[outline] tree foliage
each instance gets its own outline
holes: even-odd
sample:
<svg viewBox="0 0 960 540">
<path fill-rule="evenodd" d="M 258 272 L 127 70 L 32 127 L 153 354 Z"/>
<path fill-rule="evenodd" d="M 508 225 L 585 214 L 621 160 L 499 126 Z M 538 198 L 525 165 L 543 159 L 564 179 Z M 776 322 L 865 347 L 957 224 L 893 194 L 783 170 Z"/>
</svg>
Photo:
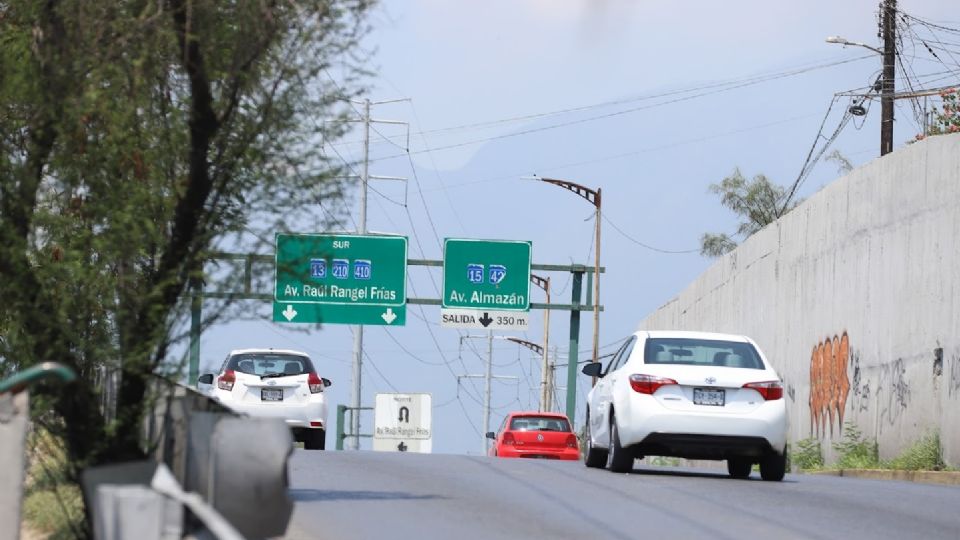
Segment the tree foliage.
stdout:
<svg viewBox="0 0 960 540">
<path fill-rule="evenodd" d="M 321 141 L 342 136 L 344 123 L 318 121 L 345 115 L 344 98 L 356 94 L 363 75 L 356 52 L 371 0 L 236 1 L 204 0 L 13 0 L 0 2 L 0 330 L 0 355 L 9 371 L 44 361 L 60 361 L 75 369 L 81 378 L 68 389 L 40 388 L 42 398 L 61 418 L 69 455 L 81 465 L 142 456 L 139 433 L 151 379 L 166 362 L 188 282 L 203 278 L 203 262 L 217 243 L 282 226 L 285 211 L 343 195 L 336 179 L 342 176 L 320 151 Z M 96 384 L 104 370 L 120 374 L 116 420 L 105 421 Z M 326 73 L 334 64 L 345 82 L 337 87 Z"/>
<path fill-rule="evenodd" d="M 736 236 L 745 239 L 776 220 L 797 205 L 799 201 L 790 202 L 786 200 L 787 194 L 785 188 L 775 184 L 761 173 L 748 180 L 737 167 L 730 176 L 725 177 L 719 184 L 711 184 L 709 188 L 711 192 L 720 196 L 721 204 L 736 214 L 740 221 L 735 235 L 706 233 L 701 237 L 701 254 L 705 256 L 716 257 L 728 252 L 737 246 Z"/>
<path fill-rule="evenodd" d="M 925 133 L 916 135 L 916 140 L 921 140 L 928 136 L 955 133 L 960 132 L 960 88 L 952 88 L 941 91 L 939 94 L 942 104 L 940 109 L 934 107 L 932 113 L 932 123 L 927 128 Z"/>
</svg>

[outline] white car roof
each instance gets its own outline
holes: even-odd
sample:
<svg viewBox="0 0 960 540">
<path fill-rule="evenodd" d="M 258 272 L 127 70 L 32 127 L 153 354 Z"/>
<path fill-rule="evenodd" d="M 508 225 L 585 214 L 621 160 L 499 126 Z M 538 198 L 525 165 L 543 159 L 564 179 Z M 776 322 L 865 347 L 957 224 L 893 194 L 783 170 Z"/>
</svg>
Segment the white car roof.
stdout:
<svg viewBox="0 0 960 540">
<path fill-rule="evenodd" d="M 698 339 L 717 340 L 748 343 L 749 339 L 745 336 L 741 335 L 720 333 L 695 331 L 664 330 L 654 331 L 645 331 L 636 332 L 641 336 L 645 334 L 651 338 L 675 338 Z"/>
<path fill-rule="evenodd" d="M 267 348 L 256 348 L 254 349 L 244 349 L 234 350 L 229 353 L 230 356 L 241 354 L 285 354 L 309 357 L 308 353 L 294 350 Z"/>
</svg>

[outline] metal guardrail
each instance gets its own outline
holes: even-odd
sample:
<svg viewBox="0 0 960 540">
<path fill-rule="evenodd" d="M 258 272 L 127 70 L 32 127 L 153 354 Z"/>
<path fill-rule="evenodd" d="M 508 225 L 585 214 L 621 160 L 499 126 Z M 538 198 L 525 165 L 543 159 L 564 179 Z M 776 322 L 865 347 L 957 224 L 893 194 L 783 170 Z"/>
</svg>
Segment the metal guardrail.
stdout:
<svg viewBox="0 0 960 540">
<path fill-rule="evenodd" d="M 22 390 L 28 385 L 47 378 L 58 378 L 62 382 L 71 382 L 76 379 L 76 374 L 72 369 L 62 364 L 54 362 L 44 362 L 17 373 L 0 382 L 0 394 L 8 392 L 17 393 Z"/>
</svg>

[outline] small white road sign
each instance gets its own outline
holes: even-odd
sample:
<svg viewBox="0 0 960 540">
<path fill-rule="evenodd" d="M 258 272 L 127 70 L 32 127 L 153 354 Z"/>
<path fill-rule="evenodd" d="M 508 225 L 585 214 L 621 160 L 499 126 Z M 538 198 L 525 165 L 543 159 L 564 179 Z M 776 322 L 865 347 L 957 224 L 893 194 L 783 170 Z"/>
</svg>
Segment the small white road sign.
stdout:
<svg viewBox="0 0 960 540">
<path fill-rule="evenodd" d="M 525 331 L 529 328 L 529 312 L 482 310 L 441 308 L 441 326 L 449 328 L 483 329 L 490 330 Z"/>
<path fill-rule="evenodd" d="M 373 450 L 379 451 L 431 453 L 432 449 L 432 399 L 430 394 L 418 394 L 382 393 L 375 396 L 375 421 L 373 439 Z"/>
</svg>

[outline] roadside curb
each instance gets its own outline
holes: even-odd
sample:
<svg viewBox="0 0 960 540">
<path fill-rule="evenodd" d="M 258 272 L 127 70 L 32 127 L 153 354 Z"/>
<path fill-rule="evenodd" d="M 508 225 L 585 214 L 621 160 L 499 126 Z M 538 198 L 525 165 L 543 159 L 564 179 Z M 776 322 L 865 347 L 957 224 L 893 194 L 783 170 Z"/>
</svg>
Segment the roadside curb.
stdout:
<svg viewBox="0 0 960 540">
<path fill-rule="evenodd" d="M 837 469 L 839 470 L 807 471 L 802 474 L 823 475 L 882 480 L 895 480 L 929 484 L 950 485 L 960 485 L 960 472 L 954 471 L 916 471 L 872 469 Z"/>
</svg>

